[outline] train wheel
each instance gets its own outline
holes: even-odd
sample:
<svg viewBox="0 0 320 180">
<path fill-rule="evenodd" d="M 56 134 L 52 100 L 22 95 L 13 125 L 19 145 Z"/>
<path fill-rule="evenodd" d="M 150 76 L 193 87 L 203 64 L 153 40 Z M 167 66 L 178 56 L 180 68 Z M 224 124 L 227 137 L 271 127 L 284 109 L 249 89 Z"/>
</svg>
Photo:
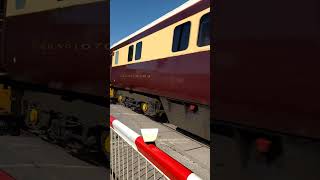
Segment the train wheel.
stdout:
<svg viewBox="0 0 320 180">
<path fill-rule="evenodd" d="M 25 119 L 25 123 L 28 128 L 33 129 L 38 129 L 36 128 L 39 122 L 39 113 L 38 109 L 34 108 L 31 108 L 27 110 L 27 113 Z"/>
<path fill-rule="evenodd" d="M 115 96 L 115 90 L 112 88 L 110 88 L 110 98 L 114 98 Z"/>
<path fill-rule="evenodd" d="M 105 157 L 109 162 L 110 158 L 110 132 L 105 130 L 104 130 L 101 135 L 101 145 L 102 151 L 104 154 Z"/>
<path fill-rule="evenodd" d="M 24 122 L 27 128 L 31 129 L 32 130 L 36 130 L 40 132 L 45 132 L 42 130 L 48 129 L 49 126 L 50 114 L 39 109 L 39 107 L 33 106 L 28 106 L 24 112 L 25 114 Z"/>
<path fill-rule="evenodd" d="M 144 103 L 144 102 L 140 104 L 141 109 L 144 114 L 146 114 L 149 108 L 148 105 L 148 103 Z"/>
<path fill-rule="evenodd" d="M 117 99 L 118 101 L 118 103 L 123 104 L 123 103 L 125 99 L 123 96 L 119 95 Z"/>
<path fill-rule="evenodd" d="M 39 120 L 38 114 L 39 114 L 37 109 L 33 108 L 32 110 L 31 108 L 30 115 L 30 121 L 32 124 L 36 124 L 40 121 Z"/>
</svg>

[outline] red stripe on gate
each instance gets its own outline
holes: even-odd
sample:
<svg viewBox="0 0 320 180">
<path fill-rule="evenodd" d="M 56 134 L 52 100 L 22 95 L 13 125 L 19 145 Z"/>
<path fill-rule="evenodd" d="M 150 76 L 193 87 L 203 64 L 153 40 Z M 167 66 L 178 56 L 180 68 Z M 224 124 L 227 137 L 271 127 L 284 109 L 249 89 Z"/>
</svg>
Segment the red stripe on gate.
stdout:
<svg viewBox="0 0 320 180">
<path fill-rule="evenodd" d="M 110 116 L 110 125 L 113 129 L 113 125 L 112 124 L 114 120 L 115 120 L 117 119 L 112 116 Z"/>
<path fill-rule="evenodd" d="M 146 144 L 141 136 L 136 139 L 135 143 L 140 153 L 141 153 L 159 169 L 167 176 L 171 179 L 182 180 L 186 180 L 188 177 L 192 172 L 184 166 L 171 157 L 161 150 L 154 145 L 152 144 Z"/>
</svg>

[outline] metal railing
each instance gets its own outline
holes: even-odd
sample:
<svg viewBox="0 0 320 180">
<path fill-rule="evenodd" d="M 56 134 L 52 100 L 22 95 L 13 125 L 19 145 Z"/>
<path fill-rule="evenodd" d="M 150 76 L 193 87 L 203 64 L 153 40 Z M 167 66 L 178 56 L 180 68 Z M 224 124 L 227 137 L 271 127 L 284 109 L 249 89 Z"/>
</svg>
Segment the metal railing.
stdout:
<svg viewBox="0 0 320 180">
<path fill-rule="evenodd" d="M 200 178 L 191 171 L 158 148 L 156 147 L 154 143 L 145 143 L 142 137 L 138 134 L 123 124 L 114 117 L 110 116 L 110 144 L 111 142 L 110 151 L 110 166 L 111 178 L 112 180 L 135 179 L 152 179 L 156 180 L 167 179 L 195 179 L 200 180 Z"/>
<path fill-rule="evenodd" d="M 154 164 L 147 160 L 147 158 L 137 151 L 131 146 L 120 136 L 111 128 L 111 156 L 110 160 L 111 167 L 112 179 L 120 180 L 123 179 L 153 179 L 157 180 L 164 179 L 168 179 Z"/>
</svg>

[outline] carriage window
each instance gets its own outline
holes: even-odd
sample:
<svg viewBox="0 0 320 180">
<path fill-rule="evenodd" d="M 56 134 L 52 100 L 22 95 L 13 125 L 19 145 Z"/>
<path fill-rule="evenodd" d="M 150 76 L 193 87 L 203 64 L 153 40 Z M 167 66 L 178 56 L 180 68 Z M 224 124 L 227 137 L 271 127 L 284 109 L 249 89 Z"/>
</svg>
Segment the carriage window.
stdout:
<svg viewBox="0 0 320 180">
<path fill-rule="evenodd" d="M 134 46 L 132 44 L 130 47 L 129 45 L 128 58 L 128 62 L 132 61 L 133 57 L 133 50 Z"/>
<path fill-rule="evenodd" d="M 25 7 L 26 1 L 27 0 L 16 0 L 16 9 L 23 9 Z"/>
<path fill-rule="evenodd" d="M 190 29 L 191 23 L 190 21 L 175 27 L 174 32 L 173 40 L 172 51 L 174 52 L 181 51 L 187 49 L 189 43 Z"/>
<path fill-rule="evenodd" d="M 140 40 L 140 42 L 136 44 L 136 45 L 135 60 L 139 60 L 141 57 L 142 47 L 142 43 Z"/>
<path fill-rule="evenodd" d="M 199 47 L 209 45 L 210 43 L 210 24 L 209 13 L 208 13 L 204 15 L 203 15 L 200 20 L 200 24 L 198 38 L 197 44 Z"/>
<path fill-rule="evenodd" d="M 119 55 L 119 51 L 118 50 L 115 54 L 115 64 L 118 64 Z"/>
</svg>

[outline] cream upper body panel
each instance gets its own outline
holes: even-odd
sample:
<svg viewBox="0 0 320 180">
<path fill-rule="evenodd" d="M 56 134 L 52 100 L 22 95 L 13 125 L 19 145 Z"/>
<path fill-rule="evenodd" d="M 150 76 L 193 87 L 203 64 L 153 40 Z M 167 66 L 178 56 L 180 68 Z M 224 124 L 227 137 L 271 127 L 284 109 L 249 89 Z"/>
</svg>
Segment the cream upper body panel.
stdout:
<svg viewBox="0 0 320 180">
<path fill-rule="evenodd" d="M 201 1 L 202 0 L 189 0 L 177 8 L 171 11 L 164 15 L 147 25 L 143 27 L 137 31 L 122 39 L 117 42 L 111 46 L 111 49 L 116 46 L 128 40 L 133 37 L 150 28 L 158 24 L 166 19 L 167 19 L 172 16 L 173 16 L 178 13 Z"/>
<path fill-rule="evenodd" d="M 210 8 L 208 8 L 195 14 L 162 29 L 149 35 L 142 38 L 136 41 L 113 51 L 113 55 L 114 54 L 119 51 L 118 58 L 118 62 L 119 63 L 115 64 L 115 60 L 116 56 L 114 55 L 112 59 L 112 65 L 113 67 L 149 61 L 170 57 L 199 52 L 204 51 L 210 51 L 210 45 L 199 47 L 197 44 L 200 21 L 202 16 L 210 12 Z M 173 36 L 175 27 L 184 23 L 190 21 L 191 23 L 189 42 L 188 49 L 176 52 L 172 52 Z M 136 49 L 135 45 L 141 41 L 142 43 L 142 48 L 141 59 L 137 60 L 134 59 Z M 133 57 L 132 61 L 128 62 L 128 53 L 130 45 L 134 45 Z"/>
<path fill-rule="evenodd" d="M 52 10 L 65 7 L 73 6 L 90 3 L 102 1 L 106 1 L 104 0 L 8 0 L 7 2 L 6 15 L 7 17 L 14 16 L 29 14 L 43 11 Z"/>
</svg>

